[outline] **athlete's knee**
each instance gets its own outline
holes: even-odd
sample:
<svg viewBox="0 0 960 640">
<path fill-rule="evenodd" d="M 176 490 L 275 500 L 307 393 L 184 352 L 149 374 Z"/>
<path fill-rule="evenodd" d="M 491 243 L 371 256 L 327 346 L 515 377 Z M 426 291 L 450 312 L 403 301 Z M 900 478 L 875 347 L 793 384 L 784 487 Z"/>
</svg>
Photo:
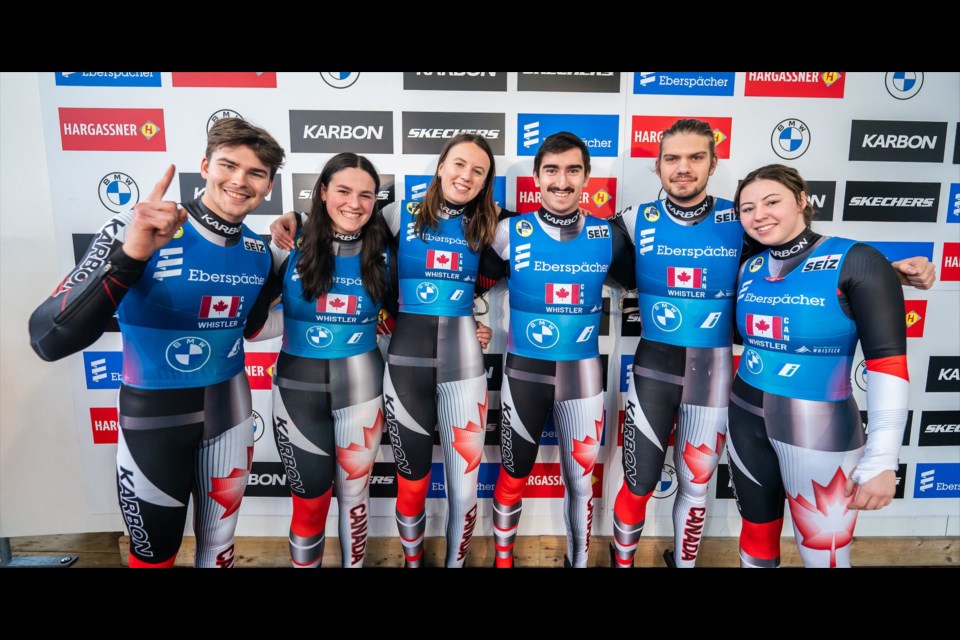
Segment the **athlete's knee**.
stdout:
<svg viewBox="0 0 960 640">
<path fill-rule="evenodd" d="M 641 495 L 634 493 L 634 488 L 625 481 L 616 498 L 614 508 L 614 512 L 621 522 L 628 524 L 634 524 L 645 520 L 645 512 L 647 504 L 653 492 L 650 491 L 645 494 Z"/>
<path fill-rule="evenodd" d="M 398 475 L 397 479 L 398 485 L 398 492 L 396 506 L 396 510 L 401 514 L 408 517 L 417 515 L 424 510 L 426 498 L 430 484 L 430 474 L 418 480 L 411 480 Z"/>
<path fill-rule="evenodd" d="M 294 534 L 306 537 L 314 535 L 319 531 L 323 530 L 329 510 L 329 506 L 332 494 L 332 487 L 319 497 L 310 499 L 292 495 L 293 511 L 291 523 L 291 530 Z"/>
<path fill-rule="evenodd" d="M 516 503 L 521 499 L 528 476 L 524 476 L 519 478 L 515 478 L 507 473 L 502 467 L 494 490 L 494 499 L 504 505 L 512 505 Z"/>
<path fill-rule="evenodd" d="M 763 560 L 774 560 L 780 558 L 780 539 L 783 523 L 782 517 L 771 522 L 765 523 L 758 523 L 742 520 L 742 527 L 740 537 L 740 549 L 752 558 Z"/>
</svg>

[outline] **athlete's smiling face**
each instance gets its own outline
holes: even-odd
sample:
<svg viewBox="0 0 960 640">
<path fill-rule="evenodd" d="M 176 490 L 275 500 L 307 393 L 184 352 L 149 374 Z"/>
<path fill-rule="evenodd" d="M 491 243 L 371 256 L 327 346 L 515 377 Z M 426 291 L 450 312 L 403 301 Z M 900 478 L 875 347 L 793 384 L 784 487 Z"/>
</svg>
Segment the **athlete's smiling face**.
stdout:
<svg viewBox="0 0 960 640">
<path fill-rule="evenodd" d="M 224 147 L 215 150 L 209 159 L 205 157 L 201 163 L 201 175 L 206 181 L 202 202 L 215 213 L 230 222 L 237 223 L 242 222 L 246 215 L 258 207 L 272 189 L 273 181 L 270 177 L 270 168 L 261 161 L 253 150 L 246 146 Z"/>
<path fill-rule="evenodd" d="M 455 145 L 451 148 L 444 159 L 438 164 L 437 173 L 438 177 L 441 181 L 441 188 L 444 199 L 450 204 L 455 206 L 464 205 L 476 198 L 486 183 L 490 169 L 490 161 L 486 153 L 478 146 L 470 141 Z"/>
<path fill-rule="evenodd" d="M 535 182 L 540 189 L 541 203 L 546 210 L 557 215 L 571 214 L 578 209 L 583 189 L 588 183 L 589 174 L 585 169 L 582 151 L 575 147 L 559 153 L 545 153 L 542 158 L 538 174 L 534 176 Z"/>
<path fill-rule="evenodd" d="M 739 193 L 739 205 L 740 219 L 744 229 L 749 236 L 766 246 L 777 246 L 787 243 L 802 233 L 806 226 L 803 214 L 806 203 L 806 194 L 801 190 L 799 200 L 788 187 L 775 180 L 755 180 L 742 187 Z"/>
<path fill-rule="evenodd" d="M 661 153 L 656 163 L 656 171 L 661 180 L 663 189 L 674 203 L 683 206 L 691 206 L 697 204 L 706 197 L 706 189 L 709 178 L 715 171 L 718 159 L 710 153 L 710 141 L 706 136 L 694 133 L 678 133 L 663 138 L 661 142 Z"/>
<path fill-rule="evenodd" d="M 321 184 L 321 197 L 324 202 L 334 230 L 342 234 L 349 235 L 359 232 L 370 219 L 377 201 L 376 186 L 370 174 L 359 168 L 351 167 L 340 170 L 331 177 L 329 186 Z"/>
</svg>

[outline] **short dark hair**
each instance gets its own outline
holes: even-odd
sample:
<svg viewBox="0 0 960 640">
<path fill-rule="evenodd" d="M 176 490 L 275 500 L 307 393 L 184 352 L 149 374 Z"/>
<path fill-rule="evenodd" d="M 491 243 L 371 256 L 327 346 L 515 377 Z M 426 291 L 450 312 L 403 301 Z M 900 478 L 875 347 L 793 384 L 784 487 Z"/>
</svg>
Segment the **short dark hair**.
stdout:
<svg viewBox="0 0 960 640">
<path fill-rule="evenodd" d="M 285 151 L 279 144 L 267 131 L 240 118 L 231 117 L 218 120 L 208 131 L 205 155 L 208 161 L 212 159 L 213 153 L 222 147 L 246 146 L 253 151 L 261 162 L 270 168 L 270 179 L 273 180 L 278 170 L 284 163 Z"/>
<path fill-rule="evenodd" d="M 658 158 L 662 158 L 663 152 L 663 141 L 670 136 L 685 133 L 689 133 L 703 136 L 709 139 L 709 149 L 711 161 L 715 158 L 715 139 L 713 131 L 709 123 L 696 119 L 680 119 L 675 122 L 667 129 L 663 133 L 661 137 Z"/>
<path fill-rule="evenodd" d="M 557 133 L 552 134 L 546 138 L 540 146 L 534 159 L 534 175 L 538 175 L 542 160 L 544 155 L 548 153 L 561 153 L 574 148 L 580 149 L 582 155 L 585 173 L 590 174 L 590 156 L 589 151 L 586 145 L 580 137 L 568 131 L 562 131 Z"/>
</svg>

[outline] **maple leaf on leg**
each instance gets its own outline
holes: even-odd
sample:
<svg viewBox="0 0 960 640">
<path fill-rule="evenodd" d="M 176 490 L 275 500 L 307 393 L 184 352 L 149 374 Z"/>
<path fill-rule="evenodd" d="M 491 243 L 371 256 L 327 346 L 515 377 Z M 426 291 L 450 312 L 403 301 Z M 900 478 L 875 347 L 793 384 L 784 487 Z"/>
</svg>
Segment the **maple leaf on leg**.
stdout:
<svg viewBox="0 0 960 640">
<path fill-rule="evenodd" d="M 571 454 L 574 459 L 585 470 L 582 475 L 586 476 L 593 471 L 600 446 L 600 439 L 604 421 L 601 416 L 601 420 L 595 421 L 596 433 L 596 437 L 589 435 L 585 436 L 583 440 L 579 440 L 573 439 L 573 450 Z"/>
<path fill-rule="evenodd" d="M 811 549 L 830 551 L 830 568 L 836 567 L 836 550 L 847 545 L 852 541 L 854 525 L 859 512 L 846 508 L 852 497 L 843 496 L 847 479 L 840 467 L 832 479 L 825 487 L 812 481 L 816 505 L 812 504 L 799 494 L 795 497 L 787 495 L 795 525 L 802 538 L 802 544 Z"/>
<path fill-rule="evenodd" d="M 364 444 L 350 443 L 348 447 L 337 446 L 337 462 L 348 474 L 347 479 L 352 480 L 368 476 L 376 455 L 374 448 L 379 446 L 384 420 L 382 412 L 379 408 L 373 425 L 363 428 Z"/>
<path fill-rule="evenodd" d="M 225 509 L 225 513 L 220 518 L 225 519 L 229 517 L 239 509 L 247 482 L 247 477 L 252 465 L 253 447 L 247 447 L 247 463 L 245 469 L 235 468 L 225 477 L 211 477 L 211 490 L 207 495 Z"/>
<path fill-rule="evenodd" d="M 485 427 L 488 403 L 488 399 L 485 394 L 484 403 L 478 405 L 479 418 L 477 423 L 470 420 L 464 428 L 460 428 L 455 425 L 453 427 L 454 442 L 452 444 L 453 448 L 461 455 L 467 463 L 467 467 L 464 473 L 468 473 L 476 469 L 481 460 L 484 441 L 483 435 Z M 480 438 L 475 434 L 481 434 Z"/>
<path fill-rule="evenodd" d="M 712 451 L 706 443 L 693 447 L 690 442 L 686 442 L 682 454 L 685 462 L 693 475 L 692 483 L 703 484 L 709 482 L 713 472 L 717 465 L 725 442 L 724 434 L 717 433 L 716 448 Z"/>
</svg>

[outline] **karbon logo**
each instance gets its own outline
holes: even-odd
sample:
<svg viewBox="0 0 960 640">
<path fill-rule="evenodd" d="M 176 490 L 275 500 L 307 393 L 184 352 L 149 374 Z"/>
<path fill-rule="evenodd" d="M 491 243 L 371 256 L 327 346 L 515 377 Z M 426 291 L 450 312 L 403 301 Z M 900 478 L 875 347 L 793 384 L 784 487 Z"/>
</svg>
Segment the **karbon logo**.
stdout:
<svg viewBox="0 0 960 640">
<path fill-rule="evenodd" d="M 403 72 L 403 90 L 437 90 L 460 91 L 496 91 L 505 92 L 507 88 L 507 72 Z"/>
<path fill-rule="evenodd" d="M 61 144 L 64 151 L 166 151 L 164 114 L 162 109 L 86 108 L 72 108 L 62 107 L 58 109 L 59 117 Z"/>
<path fill-rule="evenodd" d="M 118 419 L 118 412 L 116 407 L 99 408 L 95 407 L 89 409 L 92 434 L 94 444 L 117 444 L 119 424 Z"/>
<path fill-rule="evenodd" d="M 780 97 L 839 98 L 844 98 L 845 78 L 845 73 L 835 71 L 815 72 L 782 72 L 747 72 L 745 81 L 744 96 L 749 97 Z"/>
<path fill-rule="evenodd" d="M 282 462 L 253 462 L 244 492 L 244 497 L 290 497 L 290 491 L 284 466 Z"/>
<path fill-rule="evenodd" d="M 291 110 L 289 114 L 291 146 L 292 152 L 321 153 L 337 153 L 347 151 L 359 153 L 393 153 L 393 111 L 331 111 Z"/>
<path fill-rule="evenodd" d="M 715 152 L 718 158 L 725 159 L 730 157 L 732 118 L 728 117 L 711 117 L 671 115 L 673 116 L 632 116 L 631 135 L 631 157 L 652 158 L 659 158 L 659 149 L 662 133 L 678 120 L 686 118 L 694 118 L 707 122 L 713 130 L 715 145 Z"/>
<path fill-rule="evenodd" d="M 815 213 L 814 220 L 819 221 L 832 221 L 834 218 L 836 181 L 807 181 L 809 192 L 807 195 L 808 202 L 813 206 Z"/>
<path fill-rule="evenodd" d="M 616 205 L 617 177 L 591 176 L 589 182 L 583 189 L 581 194 L 580 207 L 596 217 L 607 218 L 614 215 L 617 210 Z M 519 214 L 537 211 L 541 204 L 541 194 L 532 176 L 518 176 L 516 184 L 516 209 Z"/>
<path fill-rule="evenodd" d="M 228 88 L 232 87 L 243 88 L 277 88 L 277 76 L 276 72 L 172 72 L 172 87 L 209 87 Z"/>
<path fill-rule="evenodd" d="M 960 392 L 960 356 L 931 356 L 929 360 L 925 391 L 930 392 Z"/>
<path fill-rule="evenodd" d="M 947 122 L 906 121 L 853 120 L 851 126 L 849 161 L 930 162 L 942 162 L 945 158 Z"/>
</svg>

